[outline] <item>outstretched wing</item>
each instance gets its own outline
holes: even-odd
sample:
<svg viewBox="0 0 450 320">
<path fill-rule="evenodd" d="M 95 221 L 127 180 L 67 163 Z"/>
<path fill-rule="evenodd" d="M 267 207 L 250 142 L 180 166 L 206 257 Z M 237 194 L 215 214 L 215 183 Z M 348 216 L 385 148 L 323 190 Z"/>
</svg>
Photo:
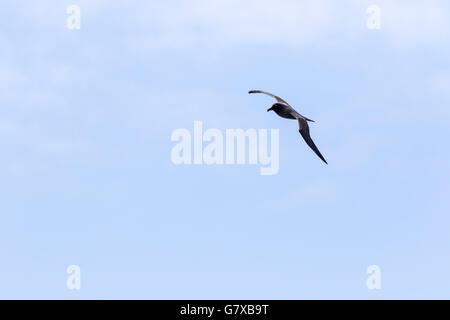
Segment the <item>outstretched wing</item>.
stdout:
<svg viewBox="0 0 450 320">
<path fill-rule="evenodd" d="M 308 145 L 316 154 L 319 158 L 327 164 L 329 164 L 327 162 L 318 149 L 313 141 L 310 136 L 309 127 L 309 126 L 306 120 L 302 118 L 298 118 L 299 130 L 300 133 L 305 141 Z"/>
<path fill-rule="evenodd" d="M 289 107 L 289 104 L 285 101 L 279 97 L 270 93 L 260 90 L 253 90 L 249 91 L 249 94 L 256 93 L 262 93 L 270 96 L 276 99 L 278 103 L 282 103 L 288 105 Z"/>
</svg>

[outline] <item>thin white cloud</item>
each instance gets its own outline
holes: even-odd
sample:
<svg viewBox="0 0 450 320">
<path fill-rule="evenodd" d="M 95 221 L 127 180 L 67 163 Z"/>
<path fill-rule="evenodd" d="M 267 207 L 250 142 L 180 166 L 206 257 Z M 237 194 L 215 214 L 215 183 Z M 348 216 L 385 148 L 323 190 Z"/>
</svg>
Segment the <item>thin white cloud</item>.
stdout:
<svg viewBox="0 0 450 320">
<path fill-rule="evenodd" d="M 104 19 L 113 13 L 115 20 L 111 20 L 111 31 L 123 29 L 126 33 L 131 45 L 136 47 L 163 48 L 182 48 L 202 45 L 223 47 L 250 44 L 273 45 L 281 44 L 289 46 L 310 45 L 322 46 L 339 38 L 367 36 L 366 20 L 368 16 L 366 10 L 369 5 L 377 4 L 381 9 L 381 30 L 374 31 L 386 36 L 390 45 L 398 47 L 408 47 L 414 45 L 440 43 L 447 42 L 446 34 L 450 31 L 450 13 L 449 6 L 445 1 L 439 0 L 422 1 L 390 0 L 369 1 L 353 0 L 342 1 L 326 0 L 249 0 L 245 1 L 231 0 L 206 0 L 150 2 L 138 1 L 123 2 L 98 0 L 93 1 L 81 0 L 76 3 L 82 8 L 82 30 L 95 30 L 98 26 L 95 19 Z M 27 21 L 36 28 L 45 25 L 65 27 L 66 13 L 64 4 L 48 0 L 36 2 L 27 1 L 15 9 L 22 21 Z"/>
<path fill-rule="evenodd" d="M 392 45 L 398 47 L 407 47 L 417 45 L 426 45 L 448 43 L 448 37 L 446 36 L 450 30 L 450 15 L 448 3 L 440 0 L 420 1 L 390 1 L 384 0 L 378 2 L 382 12 L 382 27 L 381 31 L 386 33 L 391 40 Z"/>
<path fill-rule="evenodd" d="M 325 0 L 315 0 L 300 1 L 288 0 L 278 1 L 268 0 L 230 1 L 220 0 L 213 1 L 198 0 L 187 2 L 167 2 L 148 5 L 140 11 L 137 21 L 145 32 L 144 40 L 148 45 L 159 46 L 171 46 L 178 47 L 199 45 L 218 46 L 228 46 L 248 44 L 303 44 L 317 41 L 323 35 L 334 31 L 337 16 L 334 14 L 336 6 L 334 2 Z"/>
<path fill-rule="evenodd" d="M 204 0 L 198 0 L 187 2 L 166 2 L 141 8 L 136 20 L 145 31 L 145 35 L 141 40 L 155 47 L 161 46 L 180 47 L 199 45 L 218 46 L 228 46 L 250 44 L 273 45 L 281 44 L 289 46 L 312 45 L 323 46 L 340 38 L 367 36 L 366 19 L 368 18 L 366 10 L 372 1 L 356 1 L 352 0 L 339 2 L 328 0 L 305 1 L 283 0 L 279 1 L 269 0 L 251 0 L 247 1 L 225 0 L 208 1 Z M 421 44 L 441 43 L 447 40 L 444 36 L 450 29 L 448 4 L 438 0 L 424 1 L 377 1 L 381 9 L 382 28 L 378 32 L 390 40 L 387 44 L 396 47 L 406 47 Z"/>
</svg>

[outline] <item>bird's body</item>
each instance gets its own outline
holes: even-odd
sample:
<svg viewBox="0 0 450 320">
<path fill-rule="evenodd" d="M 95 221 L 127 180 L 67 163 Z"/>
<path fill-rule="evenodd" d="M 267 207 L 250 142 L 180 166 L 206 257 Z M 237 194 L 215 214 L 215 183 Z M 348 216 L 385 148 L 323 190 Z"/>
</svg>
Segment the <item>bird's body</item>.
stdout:
<svg viewBox="0 0 450 320">
<path fill-rule="evenodd" d="M 278 115 L 281 117 L 288 119 L 296 119 L 296 117 L 294 115 L 295 110 L 291 108 L 291 107 L 284 104 L 278 103 L 276 103 L 272 105 L 271 110 L 272 110 Z"/>
<path fill-rule="evenodd" d="M 313 120 L 309 119 L 304 116 L 300 114 L 295 110 L 285 101 L 279 97 L 270 93 L 264 91 L 258 90 L 252 90 L 248 93 L 262 93 L 270 96 L 276 99 L 277 102 L 270 108 L 266 111 L 274 111 L 278 115 L 283 118 L 290 119 L 297 119 L 300 133 L 305 141 L 312 150 L 316 153 L 319 158 L 327 164 L 327 162 L 318 149 L 314 143 L 310 136 L 309 129 L 308 121 L 313 122 Z"/>
</svg>

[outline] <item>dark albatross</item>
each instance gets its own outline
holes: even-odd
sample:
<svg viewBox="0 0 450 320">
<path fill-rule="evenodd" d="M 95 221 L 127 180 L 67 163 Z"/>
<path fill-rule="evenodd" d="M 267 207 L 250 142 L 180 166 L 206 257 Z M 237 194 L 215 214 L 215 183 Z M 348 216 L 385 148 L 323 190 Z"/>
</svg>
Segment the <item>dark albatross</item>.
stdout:
<svg viewBox="0 0 450 320">
<path fill-rule="evenodd" d="M 308 121 L 313 122 L 313 120 L 309 119 L 304 116 L 300 114 L 295 110 L 285 101 L 279 97 L 270 93 L 264 91 L 258 90 L 251 90 L 248 94 L 257 93 L 262 93 L 270 96 L 276 99 L 277 102 L 270 108 L 266 111 L 273 111 L 281 117 L 289 119 L 297 119 L 299 127 L 299 131 L 303 138 L 307 144 L 316 154 L 319 158 L 327 164 L 327 162 L 320 152 L 311 138 L 309 128 Z"/>
</svg>

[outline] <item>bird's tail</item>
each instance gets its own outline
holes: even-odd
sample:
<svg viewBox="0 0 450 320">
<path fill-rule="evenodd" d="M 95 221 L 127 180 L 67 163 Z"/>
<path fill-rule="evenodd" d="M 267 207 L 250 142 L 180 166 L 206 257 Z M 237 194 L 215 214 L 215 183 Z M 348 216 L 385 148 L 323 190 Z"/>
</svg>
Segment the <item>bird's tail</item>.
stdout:
<svg viewBox="0 0 450 320">
<path fill-rule="evenodd" d="M 304 117 L 304 119 L 310 122 L 316 122 L 314 120 Z"/>
</svg>

